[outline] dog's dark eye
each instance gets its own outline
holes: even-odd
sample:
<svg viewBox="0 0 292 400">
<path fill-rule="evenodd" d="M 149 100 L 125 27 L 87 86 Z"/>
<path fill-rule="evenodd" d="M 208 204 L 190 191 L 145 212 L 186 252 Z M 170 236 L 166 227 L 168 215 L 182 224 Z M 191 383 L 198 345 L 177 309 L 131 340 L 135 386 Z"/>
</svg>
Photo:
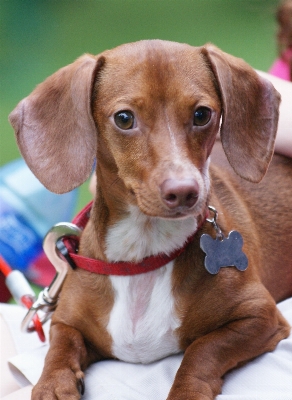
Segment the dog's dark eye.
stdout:
<svg viewBox="0 0 292 400">
<path fill-rule="evenodd" d="M 134 115 L 129 111 L 119 111 L 114 115 L 114 119 L 115 123 L 120 129 L 125 130 L 132 129 L 134 125 Z"/>
<path fill-rule="evenodd" d="M 194 113 L 193 125 L 199 126 L 203 126 L 207 124 L 210 121 L 211 117 L 211 111 L 209 108 L 205 107 L 199 107 Z"/>
</svg>

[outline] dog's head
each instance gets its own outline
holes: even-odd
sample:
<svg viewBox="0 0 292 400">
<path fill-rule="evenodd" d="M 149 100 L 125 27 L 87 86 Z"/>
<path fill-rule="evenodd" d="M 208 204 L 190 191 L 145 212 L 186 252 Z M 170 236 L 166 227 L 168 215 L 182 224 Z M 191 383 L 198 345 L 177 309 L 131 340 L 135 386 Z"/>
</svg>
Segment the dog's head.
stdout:
<svg viewBox="0 0 292 400">
<path fill-rule="evenodd" d="M 90 174 L 95 156 L 101 171 L 107 171 L 107 179 L 120 180 L 128 196 L 147 215 L 166 217 L 178 217 L 202 212 L 208 193 L 208 162 L 214 141 L 219 130 L 224 150 L 231 165 L 237 174 L 250 181 L 257 182 L 264 176 L 273 153 L 278 117 L 279 96 L 271 84 L 258 76 L 256 72 L 243 61 L 224 53 L 214 46 L 194 47 L 188 45 L 161 41 L 142 41 L 121 46 L 96 56 L 84 55 L 72 64 L 63 68 L 44 81 L 26 98 L 20 102 L 10 116 L 10 120 L 15 130 L 19 147 L 28 165 L 43 184 L 49 189 L 58 193 L 66 192 L 83 183 Z"/>
</svg>

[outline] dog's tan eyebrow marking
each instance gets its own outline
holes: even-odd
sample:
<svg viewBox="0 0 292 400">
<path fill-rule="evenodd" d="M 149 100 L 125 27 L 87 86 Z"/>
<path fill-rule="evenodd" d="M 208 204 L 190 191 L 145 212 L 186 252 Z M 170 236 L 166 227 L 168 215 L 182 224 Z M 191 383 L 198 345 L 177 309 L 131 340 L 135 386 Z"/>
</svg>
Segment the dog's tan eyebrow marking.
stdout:
<svg viewBox="0 0 292 400">
<path fill-rule="evenodd" d="M 145 104 L 145 99 L 141 96 L 121 96 L 121 97 L 114 99 L 115 104 L 135 104 L 141 107 Z"/>
<path fill-rule="evenodd" d="M 135 109 L 139 110 L 143 109 L 143 108 L 145 104 L 145 100 L 141 97 L 128 97 L 124 96 L 114 100 L 114 101 L 109 104 L 107 108 L 107 112 L 108 116 L 109 116 L 119 111 L 128 109 L 134 111 L 135 111 Z"/>
</svg>

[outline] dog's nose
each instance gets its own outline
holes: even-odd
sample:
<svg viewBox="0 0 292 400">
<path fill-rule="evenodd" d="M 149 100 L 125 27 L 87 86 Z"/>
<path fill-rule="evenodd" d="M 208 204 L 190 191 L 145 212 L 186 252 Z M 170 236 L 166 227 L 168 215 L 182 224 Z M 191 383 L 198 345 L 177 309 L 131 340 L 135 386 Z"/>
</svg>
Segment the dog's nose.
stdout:
<svg viewBox="0 0 292 400">
<path fill-rule="evenodd" d="M 172 179 L 166 179 L 161 186 L 161 193 L 162 199 L 169 209 L 173 209 L 179 207 L 184 207 L 191 208 L 197 202 L 199 191 L 199 187 L 197 181 L 194 179 L 186 179 L 182 180 Z"/>
</svg>

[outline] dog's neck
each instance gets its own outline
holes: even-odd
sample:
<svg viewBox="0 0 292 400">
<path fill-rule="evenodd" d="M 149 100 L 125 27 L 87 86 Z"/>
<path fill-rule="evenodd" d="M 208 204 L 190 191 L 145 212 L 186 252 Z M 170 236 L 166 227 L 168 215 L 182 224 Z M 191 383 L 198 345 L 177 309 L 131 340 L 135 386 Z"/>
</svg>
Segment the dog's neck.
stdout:
<svg viewBox="0 0 292 400">
<path fill-rule="evenodd" d="M 177 249 L 183 246 L 189 236 L 191 236 L 197 229 L 197 221 L 193 216 L 182 220 L 167 220 L 155 217 L 149 217 L 142 213 L 137 206 L 129 206 L 128 213 L 114 224 L 108 228 L 105 241 L 106 248 L 105 253 L 108 260 L 113 262 L 118 261 L 132 261 L 136 262 L 142 260 L 143 258 L 162 253 L 168 255 Z"/>
<path fill-rule="evenodd" d="M 111 262 L 127 261 L 134 262 L 138 262 L 147 257 L 163 253 L 169 255 L 175 250 L 183 247 L 188 238 L 195 233 L 205 216 L 201 215 L 196 217 L 192 216 L 181 219 L 167 219 L 145 215 L 140 209 L 135 201 L 135 197 L 126 187 L 113 166 L 109 167 L 107 163 L 101 162 L 102 155 L 97 170 L 97 184 L 95 200 L 92 208 L 90 221 L 87 233 L 82 241 L 87 247 L 89 242 L 91 247 L 84 250 L 85 255 L 93 258 L 102 259 Z M 202 214 L 206 211 L 202 209 Z"/>
<path fill-rule="evenodd" d="M 138 262 L 147 257 L 163 253 L 167 255 L 182 247 L 190 236 L 195 233 L 202 221 L 200 216 L 199 221 L 193 216 L 184 219 L 170 220 L 148 216 L 141 212 L 137 205 L 126 204 L 121 201 L 119 203 L 119 208 L 110 208 L 100 192 L 97 195 L 92 208 L 90 221 L 84 233 L 82 242 L 86 247 L 82 247 L 82 253 L 87 256 L 94 258 L 106 260 L 110 262 L 127 261 Z M 125 204 L 125 208 L 121 208 L 121 204 Z"/>
</svg>

